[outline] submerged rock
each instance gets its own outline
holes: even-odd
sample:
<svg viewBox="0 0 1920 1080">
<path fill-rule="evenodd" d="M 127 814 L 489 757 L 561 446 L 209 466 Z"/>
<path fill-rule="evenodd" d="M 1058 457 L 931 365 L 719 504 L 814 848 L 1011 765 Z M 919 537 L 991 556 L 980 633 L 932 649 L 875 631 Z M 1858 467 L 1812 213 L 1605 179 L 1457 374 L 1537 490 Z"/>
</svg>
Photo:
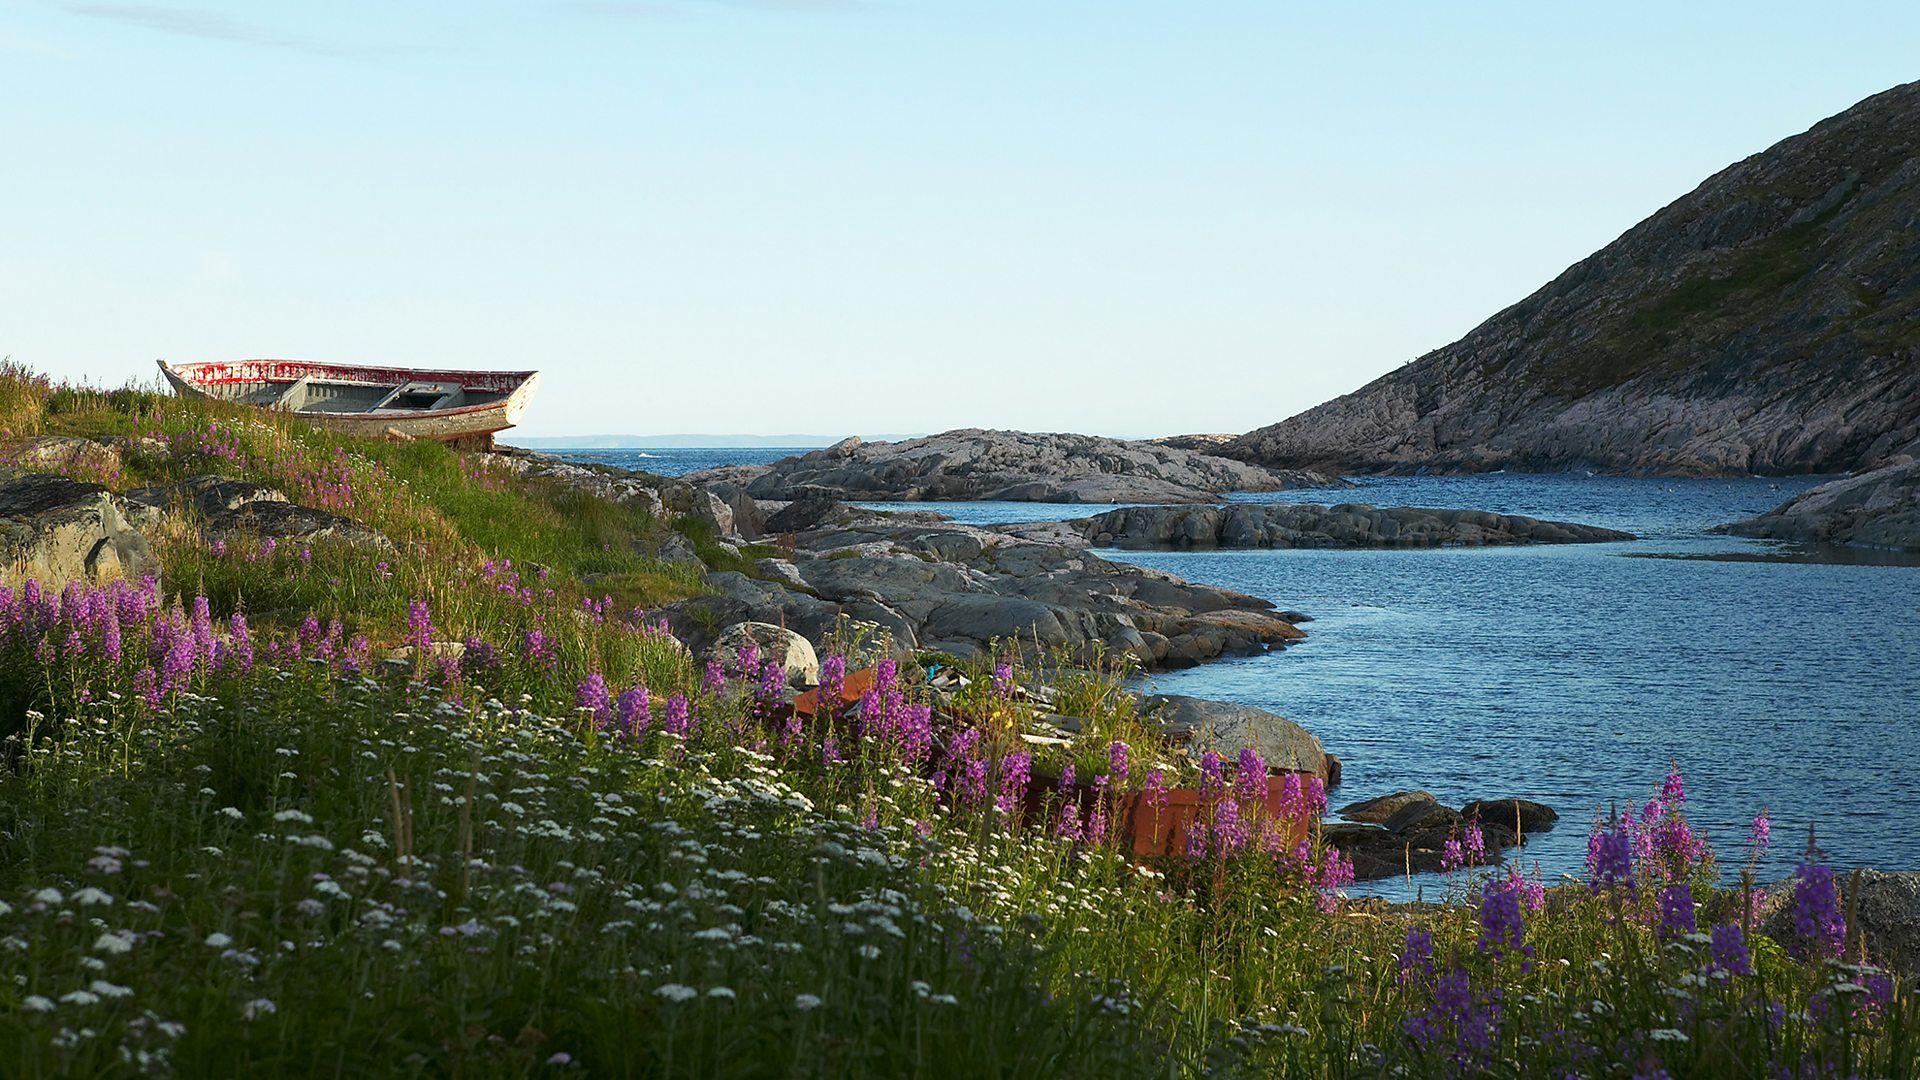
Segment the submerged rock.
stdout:
<svg viewBox="0 0 1920 1080">
<path fill-rule="evenodd" d="M 1558 812 L 1542 803 L 1516 798 L 1470 801 L 1462 806 L 1461 813 L 1470 820 L 1477 820 L 1487 827 L 1495 827 L 1511 832 L 1516 822 L 1526 836 L 1551 830 L 1560 818 Z"/>
</svg>

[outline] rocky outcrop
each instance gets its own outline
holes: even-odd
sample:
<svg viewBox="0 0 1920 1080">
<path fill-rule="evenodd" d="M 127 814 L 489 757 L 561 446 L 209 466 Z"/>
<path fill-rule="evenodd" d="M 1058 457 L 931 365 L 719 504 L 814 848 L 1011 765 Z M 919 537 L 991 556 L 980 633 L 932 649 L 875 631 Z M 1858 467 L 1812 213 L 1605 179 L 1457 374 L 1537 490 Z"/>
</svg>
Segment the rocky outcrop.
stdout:
<svg viewBox="0 0 1920 1080">
<path fill-rule="evenodd" d="M 1327 779 L 1329 773 L 1328 758 L 1319 739 L 1290 719 L 1251 706 L 1178 695 L 1156 695 L 1141 699 L 1142 711 L 1154 717 L 1161 733 L 1186 747 L 1190 757 L 1197 758 L 1210 749 L 1230 760 L 1247 747 L 1258 752 L 1270 768 L 1310 772 Z"/>
<path fill-rule="evenodd" d="M 135 508 L 136 521 L 145 524 L 170 514 L 183 514 L 210 538 L 228 541 L 247 538 L 286 543 L 340 542 L 390 550 L 392 542 L 377 530 L 354 519 L 290 502 L 281 491 L 250 482 L 213 475 L 198 475 L 168 487 L 144 488 L 128 492 L 125 499 Z"/>
<path fill-rule="evenodd" d="M 1220 656 L 1259 652 L 1306 636 L 1264 600 L 1181 580 L 1166 573 L 1105 561 L 1080 548 L 1031 542 L 923 515 L 894 515 L 816 503 L 791 520 L 793 553 L 751 576 L 731 570 L 707 575 L 715 593 L 664 608 L 676 631 L 701 643 L 719 628 L 748 620 L 783 625 L 819 641 L 844 617 L 884 627 L 900 650 L 921 647 L 978 657 L 998 641 L 1033 651 L 1085 649 L 1096 644 L 1133 655 L 1150 668 L 1186 667 Z"/>
<path fill-rule="evenodd" d="M 128 520 L 126 503 L 102 486 L 48 474 L 24 474 L 0 482 L 0 558 L 11 575 L 55 584 L 122 577 L 137 578 L 158 568 L 145 538 Z"/>
<path fill-rule="evenodd" d="M 738 487 L 757 499 L 794 500 L 820 497 L 882 501 L 997 500 L 1077 503 L 1178 503 L 1208 501 L 1226 490 L 1268 491 L 1299 487 L 1345 486 L 1337 477 L 1296 471 L 1277 471 L 1163 443 L 1126 441 L 1092 436 L 964 429 L 901 442 L 864 443 L 856 438 L 765 466 L 734 466 L 688 475 L 690 483 Z"/>
<path fill-rule="evenodd" d="M 1065 524 L 1095 546 L 1135 549 L 1184 548 L 1295 548 L 1422 547 L 1623 541 L 1635 539 L 1632 534 L 1598 527 L 1480 511 L 1397 507 L 1379 508 L 1363 504 L 1322 505 L 1237 503 L 1202 507 L 1127 507 Z M 1025 535 L 1037 535 L 1035 527 L 1020 527 Z"/>
<path fill-rule="evenodd" d="M 1912 227 L 1920 198 L 1920 83 L 1897 86 L 1723 171 L 1465 336 L 1343 397 L 1242 437 L 1220 452 L 1275 467 L 1375 471 L 1581 468 L 1677 474 L 1817 473 L 1853 471 L 1920 447 L 1920 231 Z"/>
<path fill-rule="evenodd" d="M 1765 514 L 1722 527 L 1735 535 L 1810 543 L 1844 545 L 1920 552 L 1920 462 L 1904 455 L 1885 467 L 1828 482 L 1798 495 Z"/>
</svg>

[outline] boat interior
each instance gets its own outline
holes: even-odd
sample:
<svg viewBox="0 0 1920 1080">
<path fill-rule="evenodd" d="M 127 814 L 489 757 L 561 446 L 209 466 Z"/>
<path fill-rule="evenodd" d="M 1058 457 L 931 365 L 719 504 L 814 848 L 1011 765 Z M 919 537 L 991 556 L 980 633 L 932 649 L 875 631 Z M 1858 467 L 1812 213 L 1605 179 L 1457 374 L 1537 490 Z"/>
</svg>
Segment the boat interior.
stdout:
<svg viewBox="0 0 1920 1080">
<path fill-rule="evenodd" d="M 433 411 L 488 404 L 509 396 L 506 392 L 467 386 L 457 382 L 413 381 L 392 383 L 309 376 L 293 380 L 254 380 L 220 383 L 205 387 L 208 393 L 243 404 L 310 413 L 375 413 Z"/>
</svg>

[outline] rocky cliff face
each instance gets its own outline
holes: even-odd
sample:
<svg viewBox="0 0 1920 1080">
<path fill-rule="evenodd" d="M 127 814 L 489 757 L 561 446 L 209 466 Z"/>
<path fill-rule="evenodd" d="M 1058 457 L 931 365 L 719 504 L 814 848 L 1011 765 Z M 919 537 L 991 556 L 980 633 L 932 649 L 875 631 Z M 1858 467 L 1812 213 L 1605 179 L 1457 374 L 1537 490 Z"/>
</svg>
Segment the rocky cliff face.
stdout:
<svg viewBox="0 0 1920 1080">
<path fill-rule="evenodd" d="M 1268 491 L 1297 487 L 1345 486 L 1339 479 L 1310 473 L 1274 470 L 1178 446 L 1081 435 L 964 429 L 901 442 L 864 443 L 857 439 L 764 466 L 728 467 L 688 476 L 689 482 L 738 484 L 753 498 L 783 500 L 820 497 L 877 500 L 1002 500 L 1078 503 L 1176 503 L 1209 501 L 1225 490 Z"/>
<path fill-rule="evenodd" d="M 1920 552 L 1920 463 L 1903 456 L 1886 466 L 1855 476 L 1841 478 L 1806 491 L 1765 514 L 1725 527 L 1726 531 L 1742 536 Z"/>
<path fill-rule="evenodd" d="M 1686 474 L 1843 472 L 1920 448 L 1920 82 L 1893 88 L 1721 172 L 1463 338 L 1341 398 L 1235 440 L 1219 452 L 1269 466 L 1354 471 L 1573 469 Z"/>
</svg>

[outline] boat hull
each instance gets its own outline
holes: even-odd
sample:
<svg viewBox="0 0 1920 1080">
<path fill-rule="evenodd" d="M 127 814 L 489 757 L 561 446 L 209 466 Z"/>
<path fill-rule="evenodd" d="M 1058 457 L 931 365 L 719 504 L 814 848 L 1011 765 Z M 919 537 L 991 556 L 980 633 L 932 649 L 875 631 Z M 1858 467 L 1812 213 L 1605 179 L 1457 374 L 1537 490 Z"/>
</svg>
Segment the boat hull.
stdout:
<svg viewBox="0 0 1920 1080">
<path fill-rule="evenodd" d="M 539 383 L 539 372 L 480 372 L 341 365 L 282 360 L 247 360 L 158 366 L 169 383 L 180 395 L 235 403 L 286 413 L 321 426 L 359 436 L 434 440 L 465 446 L 489 446 L 494 433 L 517 425 Z M 431 398 L 446 404 L 406 407 L 406 402 Z"/>
</svg>

